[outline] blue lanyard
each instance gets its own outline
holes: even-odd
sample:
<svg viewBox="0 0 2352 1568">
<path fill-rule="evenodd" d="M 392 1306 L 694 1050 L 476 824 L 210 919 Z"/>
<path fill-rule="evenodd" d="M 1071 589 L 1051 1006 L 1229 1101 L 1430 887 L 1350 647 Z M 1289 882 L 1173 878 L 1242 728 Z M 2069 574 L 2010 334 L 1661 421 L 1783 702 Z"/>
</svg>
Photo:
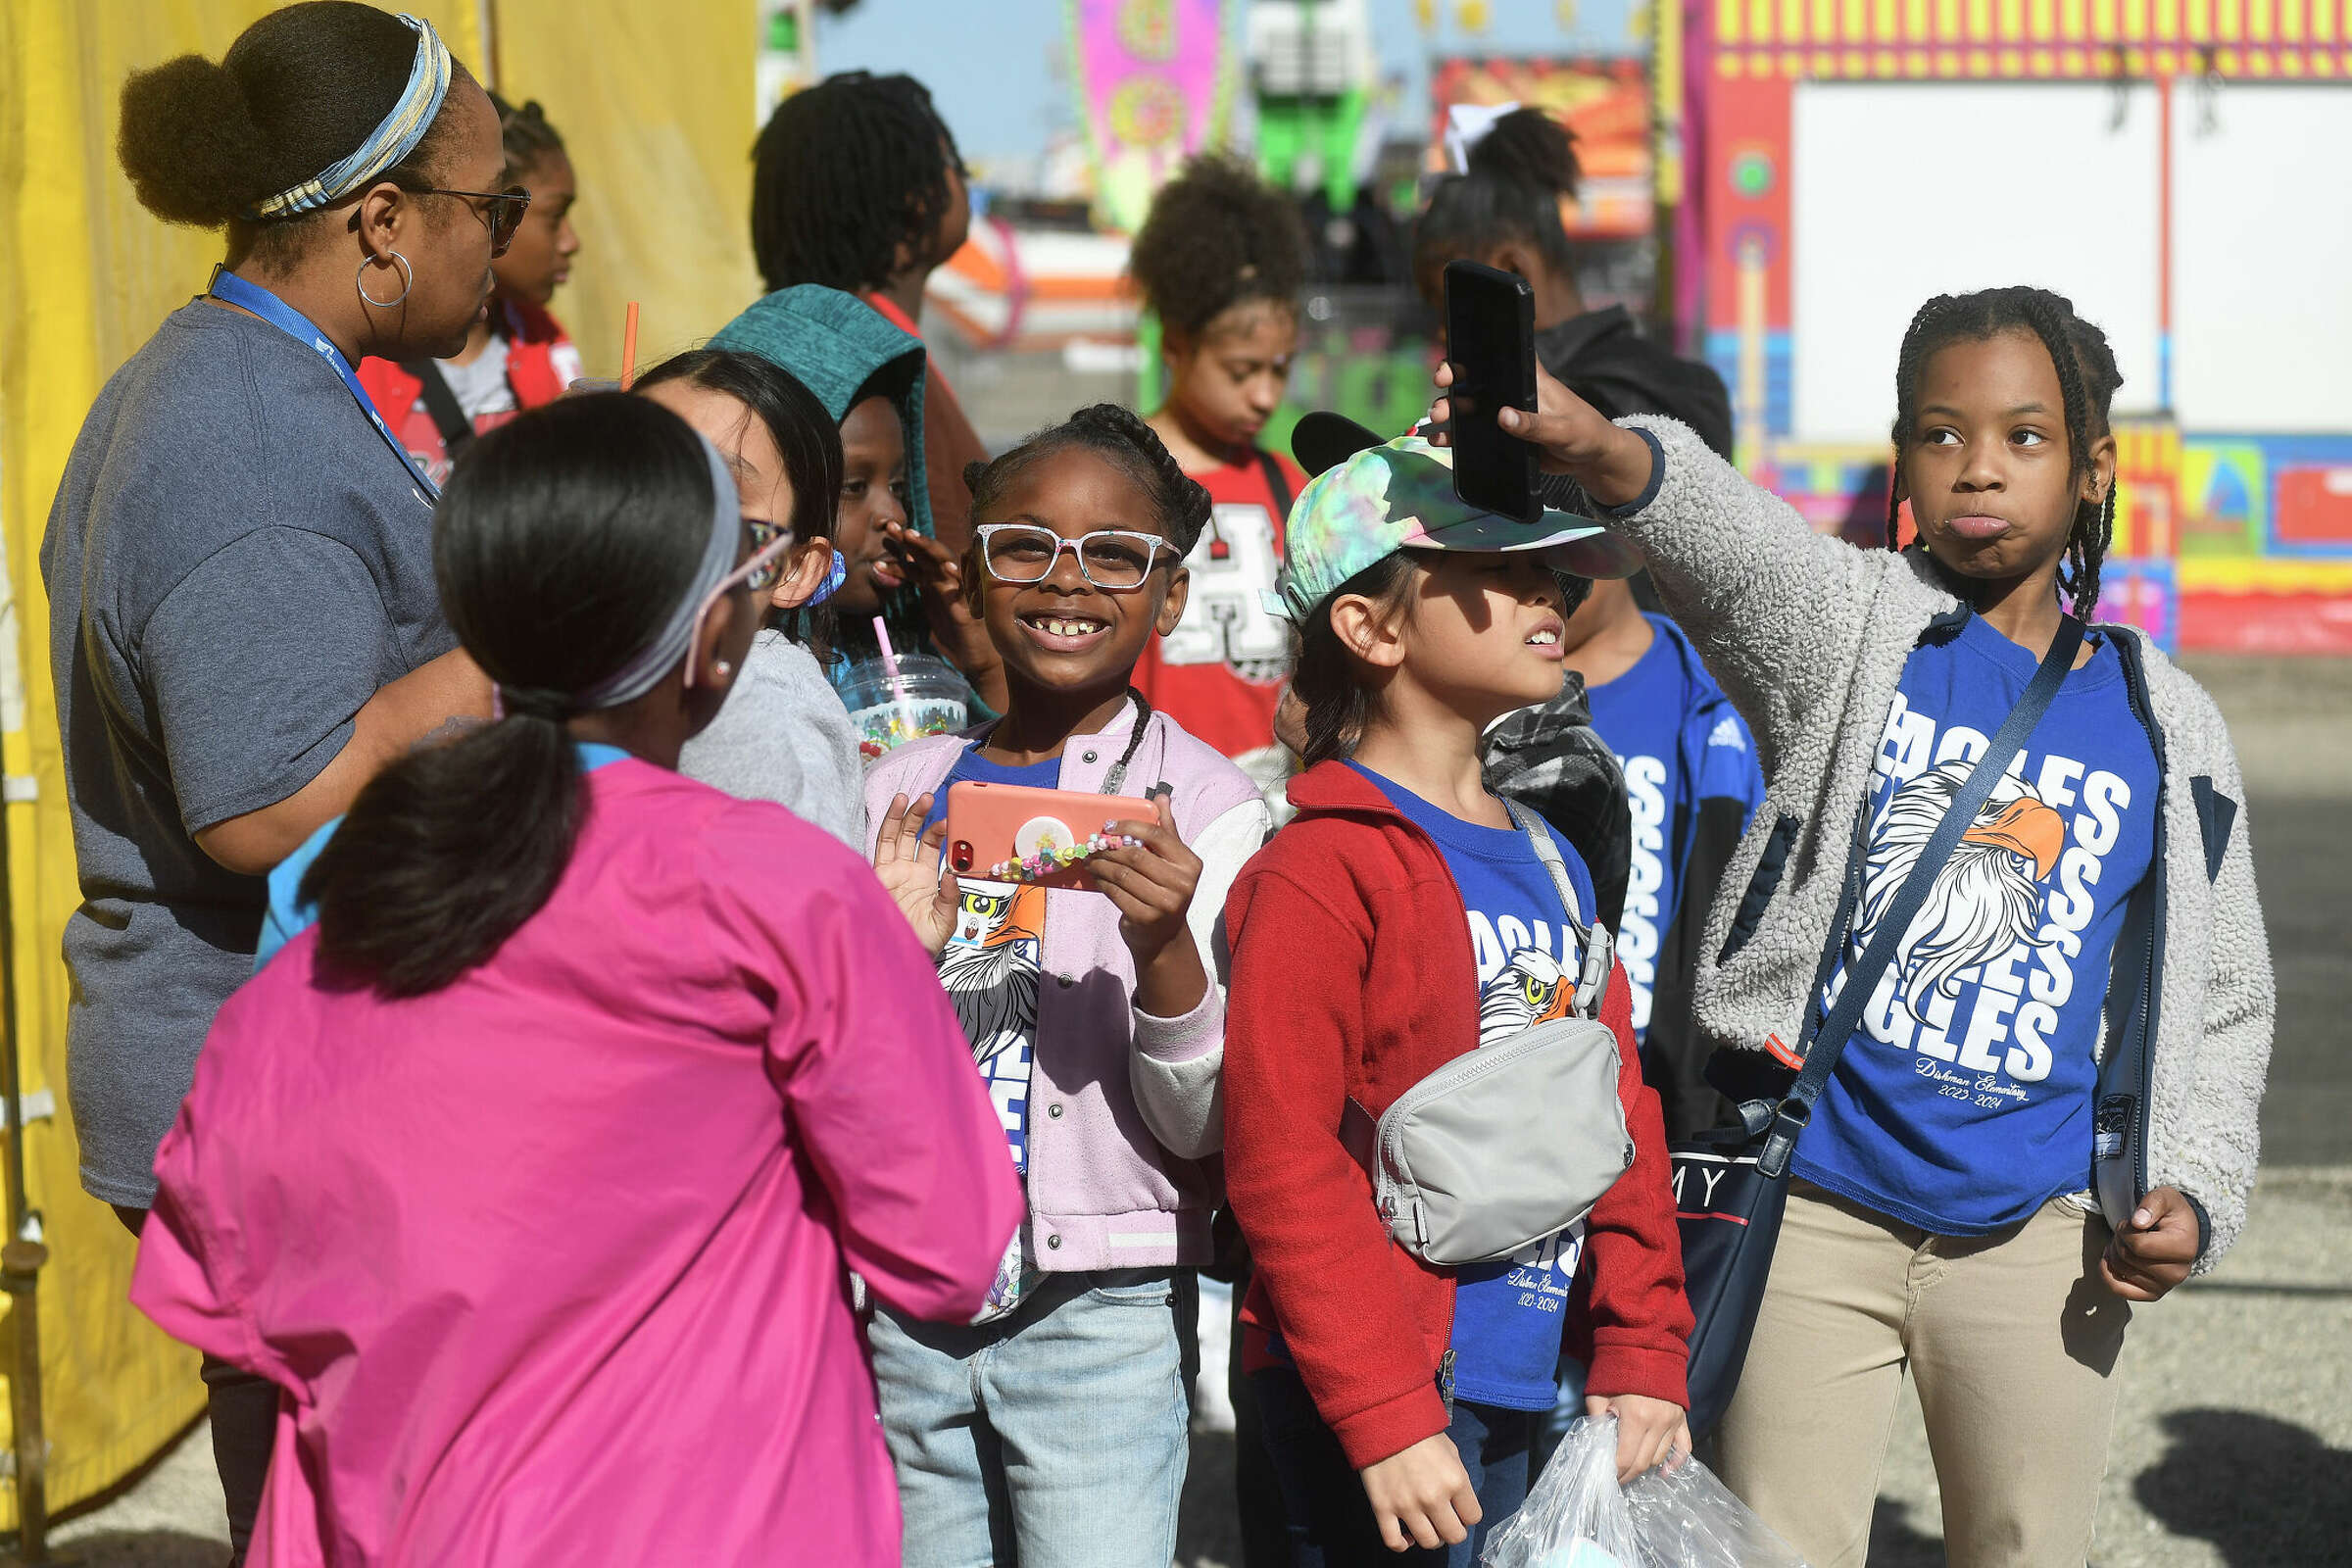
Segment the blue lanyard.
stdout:
<svg viewBox="0 0 2352 1568">
<path fill-rule="evenodd" d="M 245 310 L 314 349 L 338 373 L 366 416 L 415 479 L 429 502 L 438 502 L 439 489 L 401 444 L 368 395 L 350 364 L 336 346 L 308 318 L 270 291 L 221 268 L 217 269 L 209 290 L 210 295 Z"/>
</svg>

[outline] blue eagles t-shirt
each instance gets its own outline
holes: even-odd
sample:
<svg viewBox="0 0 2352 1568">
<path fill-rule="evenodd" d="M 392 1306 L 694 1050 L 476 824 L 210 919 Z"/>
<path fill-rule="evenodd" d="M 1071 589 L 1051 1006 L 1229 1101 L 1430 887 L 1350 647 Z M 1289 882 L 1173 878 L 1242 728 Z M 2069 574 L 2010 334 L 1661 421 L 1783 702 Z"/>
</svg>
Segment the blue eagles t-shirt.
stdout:
<svg viewBox="0 0 2352 1568">
<path fill-rule="evenodd" d="M 2109 965 L 2130 894 L 2150 871 L 2160 778 L 2150 740 L 2131 706 L 2120 655 L 2096 637 L 2090 662 L 2068 674 L 2051 707 L 1942 869 L 1836 1069 L 1791 1163 L 1795 1173 L 1875 1210 L 1938 1235 L 1983 1235 L 2023 1221 L 2053 1197 L 2088 1188 L 2093 1148 L 2092 1115 Z M 1872 933 L 1872 913 L 1892 898 L 1973 764 L 2034 675 L 2038 659 L 1974 616 L 1953 639 L 1914 651 L 1905 666 L 1876 759 L 1864 889 L 1846 955 L 1818 1003 L 1826 1011 Z"/>
<path fill-rule="evenodd" d="M 267 882 L 267 901 L 254 966 L 257 973 L 291 940 L 317 921 L 316 907 L 301 899 L 299 890 L 302 880 L 344 819 L 340 814 L 319 827 L 270 873 Z M 591 772 L 630 756 L 625 750 L 602 743 L 574 743 L 583 772 Z"/>
<path fill-rule="evenodd" d="M 1565 920 L 1555 884 L 1522 832 L 1465 822 L 1368 768 L 1350 762 L 1435 842 L 1461 891 L 1480 988 L 1480 1047 L 1494 1045 L 1541 1021 L 1567 1015 L 1584 956 Z M 1458 1398 L 1515 1409 L 1545 1410 L 1553 1406 L 1565 1306 L 1585 1240 L 1582 1222 L 1505 1260 L 1458 1268 L 1451 1348 L 1455 1355 L 1453 1388 Z M 1595 904 L 1589 871 L 1573 847 L 1552 830 L 1577 901 L 1576 916 L 1589 924 Z"/>
<path fill-rule="evenodd" d="M 1699 802 L 1723 797 L 1739 802 L 1744 818 L 1763 800 L 1763 782 L 1749 732 L 1672 623 L 1662 615 L 1648 614 L 1654 633 L 1650 648 L 1622 676 L 1587 689 L 1592 726 L 1618 758 L 1627 785 L 1632 831 L 1626 903 L 1619 920 L 1617 956 L 1626 965 L 1636 1038 L 1644 1038 L 1650 1020 L 1657 962 L 1665 934 L 1677 920 Z"/>
<path fill-rule="evenodd" d="M 939 975 L 971 1043 L 974 1058 L 998 1111 L 1017 1170 L 1027 1175 L 1026 1129 L 1036 1029 L 1037 1001 L 1048 890 L 1037 885 L 987 881 L 961 876 L 956 925 L 938 960 Z M 1059 787 L 1058 758 L 1019 766 L 991 761 L 968 744 L 937 790 L 923 825 L 925 832 L 946 815 L 951 786 L 966 780 L 1050 789 Z"/>
</svg>

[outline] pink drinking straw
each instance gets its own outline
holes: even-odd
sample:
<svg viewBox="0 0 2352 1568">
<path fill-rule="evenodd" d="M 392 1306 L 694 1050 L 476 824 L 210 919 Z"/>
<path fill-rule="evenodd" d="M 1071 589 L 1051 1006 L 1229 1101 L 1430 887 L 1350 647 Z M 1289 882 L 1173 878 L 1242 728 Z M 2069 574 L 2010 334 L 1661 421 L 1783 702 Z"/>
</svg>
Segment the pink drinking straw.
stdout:
<svg viewBox="0 0 2352 1568">
<path fill-rule="evenodd" d="M 906 692 L 904 678 L 882 615 L 877 614 L 872 621 L 880 654 L 891 688 L 896 709 L 909 740 L 918 737 L 914 712 Z"/>
</svg>

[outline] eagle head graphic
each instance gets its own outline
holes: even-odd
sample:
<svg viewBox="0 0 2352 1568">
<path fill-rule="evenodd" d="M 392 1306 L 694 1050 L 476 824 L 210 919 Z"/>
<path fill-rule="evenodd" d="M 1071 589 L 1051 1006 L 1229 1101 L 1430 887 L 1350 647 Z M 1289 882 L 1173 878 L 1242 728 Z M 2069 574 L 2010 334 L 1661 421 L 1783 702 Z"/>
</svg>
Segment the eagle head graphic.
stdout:
<svg viewBox="0 0 2352 1568">
<path fill-rule="evenodd" d="M 1480 998 L 1480 1045 L 1484 1048 L 1540 1023 L 1569 1015 L 1577 977 L 1564 973 L 1559 964 L 1539 949 L 1520 949 L 1499 973 L 1482 987 Z"/>
<path fill-rule="evenodd" d="M 1894 966 L 1905 1006 L 1924 1024 L 1926 1000 L 1935 992 L 1956 997 L 1960 973 L 1998 959 L 2014 946 L 2032 940 L 2041 910 L 2041 886 L 2054 870 L 2065 842 L 2064 820 L 2032 788 L 2010 774 L 2000 778 L 1936 877 L 1926 902 L 1897 947 Z M 1897 788 L 1872 842 L 1867 858 L 1862 916 L 1853 938 L 1856 952 L 1865 947 L 1975 763 L 1954 758 Z"/>
<path fill-rule="evenodd" d="M 977 1062 L 985 1062 L 1025 1036 L 1034 1025 L 1046 891 L 1041 885 L 963 884 L 957 911 L 956 928 L 938 963 L 939 978 L 963 1025 Z"/>
</svg>

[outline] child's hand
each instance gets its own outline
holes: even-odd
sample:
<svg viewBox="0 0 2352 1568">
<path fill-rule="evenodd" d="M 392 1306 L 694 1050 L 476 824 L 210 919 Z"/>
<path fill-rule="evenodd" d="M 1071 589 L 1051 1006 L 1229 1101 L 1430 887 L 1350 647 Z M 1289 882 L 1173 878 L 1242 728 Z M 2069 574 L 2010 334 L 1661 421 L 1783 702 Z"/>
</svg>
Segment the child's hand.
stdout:
<svg viewBox="0 0 2352 1568">
<path fill-rule="evenodd" d="M 964 590 L 961 564 L 956 553 L 940 542 L 895 520 L 883 525 L 887 547 L 903 564 L 921 594 L 933 640 L 944 657 L 964 674 L 992 707 L 1003 709 L 1001 678 L 994 681 L 999 690 L 992 698 L 989 688 L 1003 663 L 988 636 L 984 625 L 974 614 Z"/>
<path fill-rule="evenodd" d="M 2188 1276 L 2198 1251 L 2199 1228 L 2193 1205 L 2177 1189 L 2166 1187 L 2151 1191 L 2140 1202 L 2127 1226 L 2114 1234 L 2100 1261 L 2100 1272 L 2109 1289 L 2124 1299 L 2144 1302 L 2160 1298 Z"/>
<path fill-rule="evenodd" d="M 1685 1409 L 1667 1401 L 1638 1395 L 1623 1395 L 1610 1397 L 1587 1396 L 1586 1413 L 1595 1419 L 1614 1413 L 1619 1425 L 1617 1475 L 1621 1487 L 1657 1466 L 1675 1469 L 1691 1453 L 1692 1442 Z"/>
<path fill-rule="evenodd" d="M 1398 1553 L 1416 1544 L 1425 1548 L 1463 1543 L 1483 1515 L 1456 1447 L 1446 1433 L 1438 1433 L 1359 1472 L 1385 1544 Z"/>
<path fill-rule="evenodd" d="M 1513 408 L 1502 409 L 1497 417 L 1502 429 L 1540 448 L 1540 466 L 1546 471 L 1573 475 L 1602 506 L 1619 506 L 1639 498 L 1648 485 L 1653 461 L 1646 442 L 1632 431 L 1611 422 L 1538 365 L 1538 408 L 1534 416 Z M 1437 427 L 1429 437 L 1433 445 L 1449 446 L 1450 399 L 1442 395 L 1431 406 L 1430 418 Z M 1451 364 L 1441 364 L 1434 378 L 1441 389 L 1451 387 L 1454 377 Z"/>
<path fill-rule="evenodd" d="M 927 950 L 936 956 L 943 951 L 954 930 L 961 892 L 954 872 L 942 876 L 940 848 L 947 827 L 944 818 L 925 833 L 920 826 L 934 800 L 929 793 L 910 803 L 903 793 L 895 796 L 879 826 L 873 856 L 874 872 Z"/>
<path fill-rule="evenodd" d="M 1154 1017 L 1180 1017 L 1192 1011 L 1206 993 L 1207 979 L 1186 920 L 1203 863 L 1178 837 L 1165 796 L 1154 799 L 1152 821 L 1121 820 L 1108 823 L 1103 831 L 1133 841 L 1129 846 L 1101 852 L 1084 862 L 1095 883 L 1119 911 L 1121 935 L 1133 957 L 1137 972 L 1136 1006 Z"/>
</svg>

